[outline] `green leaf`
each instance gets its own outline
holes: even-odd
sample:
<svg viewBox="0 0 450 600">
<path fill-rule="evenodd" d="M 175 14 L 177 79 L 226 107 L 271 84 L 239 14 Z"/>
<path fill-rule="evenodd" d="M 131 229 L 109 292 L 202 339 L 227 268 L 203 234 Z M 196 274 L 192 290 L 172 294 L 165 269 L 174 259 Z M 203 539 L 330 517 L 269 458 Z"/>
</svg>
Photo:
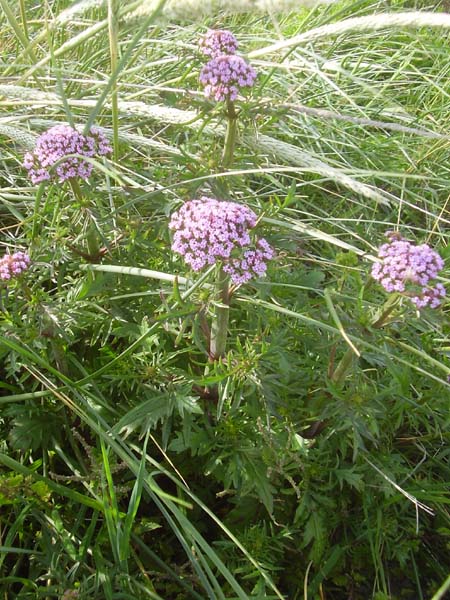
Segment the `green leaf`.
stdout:
<svg viewBox="0 0 450 600">
<path fill-rule="evenodd" d="M 121 560 L 126 561 L 130 552 L 130 540 L 131 534 L 141 499 L 144 481 L 146 474 L 146 459 L 147 447 L 149 435 L 149 431 L 148 431 L 144 441 L 142 455 L 138 472 L 129 503 L 127 514 L 123 525 L 123 529 L 119 545 Z"/>
<path fill-rule="evenodd" d="M 171 415 L 173 411 L 173 405 L 169 402 L 168 394 L 164 393 L 155 392 L 152 397 L 129 411 L 120 419 L 114 427 L 114 431 L 118 432 L 126 437 L 133 431 L 137 429 L 141 429 L 154 428 L 158 423 Z"/>
<path fill-rule="evenodd" d="M 42 481 L 37 481 L 37 482 L 32 483 L 31 488 L 36 495 L 43 501 L 48 502 L 51 496 L 51 491 L 46 482 Z"/>
<path fill-rule="evenodd" d="M 11 428 L 8 436 L 12 448 L 19 451 L 34 450 L 47 445 L 52 436 L 59 437 L 61 422 L 58 416 L 51 412 L 35 408 L 31 409 L 17 405 L 11 405 L 5 412 L 6 415 L 14 415 Z"/>
<path fill-rule="evenodd" d="M 327 538 L 327 529 L 325 525 L 325 521 L 323 515 L 318 510 L 314 510 L 307 521 L 303 536 L 303 541 L 302 548 L 312 544 L 310 555 L 311 560 L 316 564 L 320 561 L 324 551 Z"/>
<path fill-rule="evenodd" d="M 269 514 L 273 514 L 273 493 L 275 492 L 275 488 L 271 484 L 267 475 L 267 466 L 263 463 L 262 463 L 249 459 L 245 461 L 246 475 L 266 508 Z"/>
<path fill-rule="evenodd" d="M 365 486 L 362 474 L 357 473 L 353 470 L 349 469 L 339 469 L 334 472 L 339 481 L 340 485 L 340 489 L 342 490 L 343 484 L 345 482 L 359 491 L 363 490 Z"/>
</svg>

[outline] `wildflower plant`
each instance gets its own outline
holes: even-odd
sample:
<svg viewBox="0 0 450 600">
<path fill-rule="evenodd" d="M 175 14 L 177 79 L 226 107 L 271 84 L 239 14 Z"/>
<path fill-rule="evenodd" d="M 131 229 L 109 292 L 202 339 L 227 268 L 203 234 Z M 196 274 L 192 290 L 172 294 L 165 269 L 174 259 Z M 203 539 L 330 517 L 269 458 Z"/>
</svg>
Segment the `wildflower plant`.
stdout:
<svg viewBox="0 0 450 600">
<path fill-rule="evenodd" d="M 371 272 L 372 277 L 381 284 L 387 292 L 396 292 L 408 297 L 417 308 L 423 308 L 427 306 L 437 308 L 441 303 L 446 294 L 443 284 L 434 282 L 438 274 L 443 268 L 444 262 L 440 255 L 427 244 L 416 245 L 404 239 L 399 235 L 389 231 L 386 235 L 390 241 L 379 248 L 378 255 L 379 261 L 373 265 Z"/>
<path fill-rule="evenodd" d="M 172 215 L 169 226 L 173 233 L 172 250 L 182 256 L 187 264 L 196 272 L 208 266 L 221 262 L 225 272 L 229 274 L 233 283 L 238 284 L 244 283 L 256 276 L 262 276 L 266 270 L 266 262 L 273 257 L 273 250 L 264 238 L 256 240 L 256 245 L 252 242 L 249 231 L 255 227 L 257 220 L 256 214 L 247 206 L 233 202 L 219 200 L 203 196 L 199 199 L 188 201 Z"/>
<path fill-rule="evenodd" d="M 201 53 L 212 58 L 222 55 L 231 55 L 236 53 L 238 46 L 238 42 L 235 36 L 229 30 L 209 30 L 206 34 L 201 37 L 199 41 L 199 48 Z"/>
<path fill-rule="evenodd" d="M 38 137 L 34 151 L 25 154 L 23 165 L 28 170 L 28 174 L 33 184 L 37 184 L 52 180 L 62 182 L 78 178 L 86 180 L 91 176 L 93 165 L 82 157 L 94 158 L 110 154 L 112 149 L 106 137 L 100 130 L 93 128 L 88 134 L 84 134 L 69 125 L 63 124 L 52 127 Z"/>
<path fill-rule="evenodd" d="M 247 283 L 251 278 L 264 275 L 267 268 L 267 261 L 273 258 L 274 250 L 264 238 L 251 240 L 250 231 L 256 226 L 257 215 L 247 206 L 229 201 L 223 201 L 204 196 L 199 199 L 188 201 L 172 215 L 169 226 L 173 233 L 172 250 L 183 257 L 186 262 L 196 273 L 207 266 L 217 265 L 217 274 L 216 283 L 221 305 L 216 308 L 216 317 L 213 321 L 211 336 L 210 356 L 214 359 L 224 354 L 228 322 L 228 306 L 229 302 L 228 277 L 235 284 Z"/>
<path fill-rule="evenodd" d="M 17 277 L 23 272 L 29 268 L 31 262 L 30 257 L 26 252 L 19 251 L 12 254 L 5 254 L 0 260 L 0 280 L 4 281 L 8 281 Z"/>
<path fill-rule="evenodd" d="M 23 163 L 33 184 L 39 184 L 46 181 L 63 183 L 68 182 L 75 198 L 81 206 L 88 207 L 89 202 L 79 184 L 79 180 L 88 180 L 93 170 L 91 159 L 107 156 L 112 152 L 112 148 L 107 138 L 102 131 L 96 128 L 91 128 L 89 133 L 83 133 L 68 124 L 59 124 L 50 128 L 37 138 L 34 150 L 25 154 Z M 89 209 L 85 214 L 88 222 L 86 229 L 86 239 L 89 255 L 95 257 L 99 255 L 99 242 L 95 224 Z"/>
<path fill-rule="evenodd" d="M 398 232 L 389 231 L 385 234 L 389 241 L 381 246 L 378 251 L 378 261 L 371 267 L 371 278 L 381 284 L 385 291 L 391 294 L 370 324 L 373 329 L 381 329 L 389 323 L 392 314 L 397 308 L 400 298 L 406 297 L 419 309 L 427 307 L 438 308 L 447 294 L 443 284 L 434 281 L 444 266 L 444 262 L 441 256 L 427 244 L 416 245 L 402 237 Z M 331 380 L 337 383 L 343 383 L 351 368 L 355 354 L 359 356 L 358 352 L 351 346 L 331 374 Z"/>
<path fill-rule="evenodd" d="M 232 164 L 237 132 L 237 119 L 238 115 L 234 102 L 238 99 L 239 93 L 243 90 L 254 86 L 257 76 L 256 70 L 241 57 L 235 54 L 238 45 L 237 41 L 229 31 L 210 31 L 200 39 L 199 46 L 204 54 L 213 57 L 202 68 L 198 79 L 204 88 L 204 93 L 207 98 L 219 102 L 226 102 L 227 129 L 222 160 L 223 166 L 227 168 Z"/>
</svg>

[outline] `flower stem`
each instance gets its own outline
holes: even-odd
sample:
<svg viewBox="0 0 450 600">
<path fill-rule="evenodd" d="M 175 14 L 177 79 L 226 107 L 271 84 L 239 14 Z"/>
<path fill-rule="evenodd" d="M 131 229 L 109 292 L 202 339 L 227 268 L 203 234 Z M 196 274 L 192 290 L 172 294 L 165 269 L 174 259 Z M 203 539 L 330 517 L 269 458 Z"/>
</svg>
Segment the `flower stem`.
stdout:
<svg viewBox="0 0 450 600">
<path fill-rule="evenodd" d="M 77 179 L 72 177 L 69 181 L 72 190 L 76 200 L 80 203 L 80 205 L 84 206 L 86 205 L 86 201 L 84 198 L 81 188 Z"/>
<path fill-rule="evenodd" d="M 228 168 L 233 164 L 234 152 L 237 130 L 237 114 L 233 100 L 227 100 L 227 127 L 222 159 L 223 168 Z"/>
<path fill-rule="evenodd" d="M 229 316 L 229 279 L 222 267 L 218 267 L 216 275 L 216 303 L 211 326 L 210 349 L 209 355 L 211 361 L 216 360 L 225 355 Z"/>
<path fill-rule="evenodd" d="M 40 229 L 40 225 L 41 215 L 45 214 L 45 210 L 42 209 L 41 205 L 41 201 L 43 196 L 45 184 L 41 183 L 38 188 L 35 199 L 32 230 L 31 237 L 33 243 L 38 235 Z"/>
<path fill-rule="evenodd" d="M 86 234 L 86 239 L 88 251 L 89 256 L 94 260 L 100 256 L 100 248 L 97 231 L 94 222 L 91 222 L 88 227 Z"/>
<path fill-rule="evenodd" d="M 379 329 L 383 327 L 387 322 L 389 317 L 393 311 L 399 303 L 401 297 L 399 294 L 395 294 L 390 296 L 383 306 L 382 311 L 380 315 L 371 325 L 373 329 Z"/>
<path fill-rule="evenodd" d="M 69 182 L 74 195 L 87 214 L 87 218 L 90 222 L 86 224 L 86 232 L 85 237 L 88 250 L 88 255 L 94 260 L 100 256 L 100 247 L 98 233 L 91 213 L 88 208 L 89 201 L 84 198 L 81 188 L 77 179 L 71 178 Z M 93 272 L 91 275 L 93 279 L 95 279 L 95 275 Z"/>
<path fill-rule="evenodd" d="M 349 348 L 340 361 L 331 376 L 331 379 L 334 383 L 341 384 L 345 379 L 352 366 L 353 362 L 354 352 L 352 348 Z M 380 316 L 375 319 L 371 324 L 372 329 L 380 329 L 387 323 L 390 316 L 399 303 L 401 298 L 399 294 L 394 294 L 388 298 L 388 300 L 383 305 Z"/>
<path fill-rule="evenodd" d="M 352 348 L 348 348 L 341 360 L 339 362 L 336 368 L 331 376 L 331 380 L 335 383 L 339 384 L 343 382 L 347 375 L 353 363 L 354 352 Z"/>
</svg>

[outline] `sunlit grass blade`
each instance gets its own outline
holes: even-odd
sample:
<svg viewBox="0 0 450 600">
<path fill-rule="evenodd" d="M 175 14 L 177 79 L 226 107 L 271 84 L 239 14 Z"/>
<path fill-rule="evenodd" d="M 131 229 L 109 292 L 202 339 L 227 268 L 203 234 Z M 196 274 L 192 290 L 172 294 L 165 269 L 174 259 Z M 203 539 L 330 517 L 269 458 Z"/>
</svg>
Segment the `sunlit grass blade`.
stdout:
<svg viewBox="0 0 450 600">
<path fill-rule="evenodd" d="M 333 23 L 307 31 L 291 39 L 285 40 L 249 53 L 250 58 L 262 56 L 301 44 L 330 36 L 335 36 L 352 31 L 367 31 L 385 29 L 394 29 L 402 27 L 425 27 L 450 28 L 450 15 L 445 13 L 425 12 L 406 12 L 404 13 L 397 13 L 375 14 L 347 19 L 336 23 Z"/>
<path fill-rule="evenodd" d="M 119 544 L 120 558 L 123 563 L 128 559 L 130 551 L 130 543 L 132 531 L 141 499 L 144 482 L 146 474 L 146 450 L 150 432 L 148 430 L 143 443 L 142 457 L 139 465 L 139 469 L 133 488 L 129 502 L 127 514 L 124 521 Z"/>
<path fill-rule="evenodd" d="M 119 25 L 118 21 L 119 11 L 119 3 L 115 0 L 108 0 L 107 4 L 108 10 L 108 27 L 110 54 L 111 75 L 117 71 L 118 66 L 119 50 L 118 46 L 119 42 Z M 113 135 L 113 152 L 114 160 L 117 161 L 119 156 L 119 136 L 118 93 L 117 78 L 115 78 L 111 88 L 111 111 Z"/>
<path fill-rule="evenodd" d="M 117 565 L 125 572 L 127 571 L 126 555 L 124 560 L 121 550 L 122 525 L 112 476 L 108 454 L 104 441 L 100 439 L 103 464 L 103 472 L 106 479 L 106 483 L 103 487 L 103 512 L 106 521 L 112 552 Z"/>
<path fill-rule="evenodd" d="M 109 78 L 107 83 L 99 97 L 93 110 L 91 111 L 85 127 L 85 131 L 89 131 L 97 117 L 99 113 L 102 109 L 103 105 L 111 90 L 116 83 L 118 76 L 128 63 L 137 45 L 147 29 L 157 16 L 159 12 L 167 0 L 159 0 L 155 7 L 154 11 L 144 20 L 133 37 L 117 64 L 116 68 Z"/>
</svg>

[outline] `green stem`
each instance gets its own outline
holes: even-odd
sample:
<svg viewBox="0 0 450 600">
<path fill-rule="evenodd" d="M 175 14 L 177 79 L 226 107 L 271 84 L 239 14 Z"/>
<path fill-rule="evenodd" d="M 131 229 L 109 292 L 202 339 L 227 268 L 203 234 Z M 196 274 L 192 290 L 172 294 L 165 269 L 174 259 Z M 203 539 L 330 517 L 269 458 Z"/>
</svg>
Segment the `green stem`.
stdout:
<svg viewBox="0 0 450 600">
<path fill-rule="evenodd" d="M 75 197 L 79 202 L 82 207 L 84 207 L 87 213 L 87 217 L 91 222 L 87 225 L 86 240 L 89 257 L 94 259 L 99 256 L 100 246 L 96 227 L 90 212 L 87 208 L 89 202 L 84 197 L 81 188 L 77 179 L 71 178 L 69 182 Z M 95 274 L 92 273 L 90 278 L 95 279 Z"/>
<path fill-rule="evenodd" d="M 69 181 L 72 190 L 76 200 L 83 206 L 86 206 L 87 203 L 83 195 L 81 188 L 77 179 L 72 177 Z"/>
<path fill-rule="evenodd" d="M 31 237 L 33 243 L 39 232 L 40 228 L 40 223 L 41 215 L 46 213 L 45 209 L 42 211 L 41 202 L 44 193 L 45 183 L 41 183 L 38 188 L 35 199 L 34 209 L 32 230 Z"/>
<path fill-rule="evenodd" d="M 343 382 L 349 371 L 353 363 L 353 358 L 355 355 L 353 349 L 348 348 L 344 355 L 338 364 L 331 377 L 331 380 L 335 383 L 339 384 Z"/>
<path fill-rule="evenodd" d="M 111 88 L 111 109 L 113 136 L 113 151 L 114 161 L 118 160 L 119 145 L 118 108 L 117 80 L 118 62 L 118 41 L 119 3 L 115 0 L 108 0 L 108 25 L 109 37 L 111 74 L 113 78 L 113 82 Z"/>
<path fill-rule="evenodd" d="M 371 325 L 373 329 L 379 329 L 383 327 L 387 322 L 389 317 L 393 311 L 398 305 L 400 301 L 401 296 L 398 294 L 394 294 L 388 298 L 388 300 L 384 303 L 382 311 L 380 315 Z"/>
<path fill-rule="evenodd" d="M 90 257 L 94 259 L 100 255 L 100 247 L 96 228 L 94 222 L 91 222 L 88 227 L 86 234 L 86 240 L 88 249 L 88 253 Z"/>
<path fill-rule="evenodd" d="M 215 307 L 211 328 L 210 349 L 210 360 L 214 361 L 225 355 L 228 328 L 229 314 L 229 279 L 222 267 L 218 267 L 216 277 L 216 291 L 217 303 Z"/>
<path fill-rule="evenodd" d="M 237 114 L 233 100 L 227 100 L 227 127 L 224 146 L 222 158 L 222 163 L 224 168 L 229 168 L 233 162 L 237 130 Z"/>
<path fill-rule="evenodd" d="M 345 379 L 352 366 L 353 362 L 354 352 L 352 348 L 349 348 L 342 358 L 331 376 L 331 379 L 334 383 L 341 384 Z M 383 306 L 380 316 L 375 319 L 371 324 L 372 329 L 380 329 L 387 323 L 391 314 L 398 305 L 401 297 L 398 293 L 390 296 Z"/>
<path fill-rule="evenodd" d="M 20 13 L 21 17 L 24 35 L 29 44 L 29 36 L 27 23 L 26 10 L 24 2 L 24 0 L 19 0 Z"/>
</svg>

